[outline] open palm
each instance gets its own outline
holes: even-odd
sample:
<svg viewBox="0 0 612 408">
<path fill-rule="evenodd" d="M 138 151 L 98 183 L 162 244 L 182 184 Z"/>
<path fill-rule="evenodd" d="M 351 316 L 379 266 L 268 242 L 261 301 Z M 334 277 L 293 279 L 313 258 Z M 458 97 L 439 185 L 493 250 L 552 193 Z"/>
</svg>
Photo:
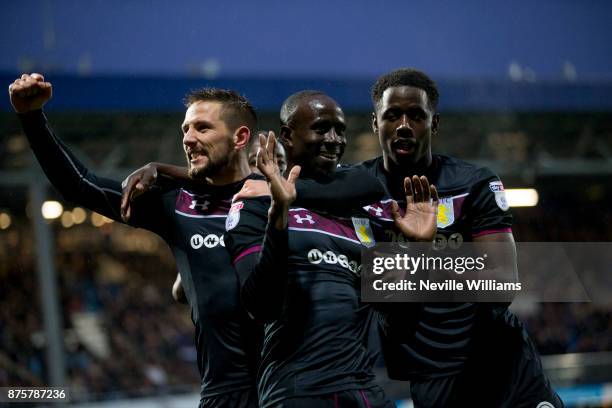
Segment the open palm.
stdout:
<svg viewBox="0 0 612 408">
<path fill-rule="evenodd" d="M 268 180 L 273 201 L 278 204 L 288 207 L 296 198 L 296 192 L 295 183 L 301 170 L 300 166 L 294 166 L 286 179 L 281 175 L 276 156 L 275 151 L 277 141 L 274 132 L 270 131 L 266 141 L 266 136 L 259 134 L 260 146 L 257 156 L 257 167 Z"/>
<path fill-rule="evenodd" d="M 392 213 L 395 224 L 408 239 L 412 241 L 432 241 L 436 235 L 438 207 L 439 202 L 437 190 L 432 184 L 431 186 L 425 176 L 419 177 L 415 175 L 412 178 L 406 177 L 404 181 L 404 186 L 406 194 L 406 207 L 403 217 L 401 214 L 397 202 L 393 201 L 392 206 Z"/>
</svg>

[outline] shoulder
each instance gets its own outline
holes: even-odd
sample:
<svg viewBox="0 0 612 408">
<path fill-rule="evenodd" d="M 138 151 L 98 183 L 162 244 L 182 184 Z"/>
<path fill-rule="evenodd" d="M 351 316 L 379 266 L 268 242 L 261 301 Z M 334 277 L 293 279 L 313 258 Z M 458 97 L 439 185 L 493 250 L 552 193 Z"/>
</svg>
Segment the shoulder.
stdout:
<svg viewBox="0 0 612 408">
<path fill-rule="evenodd" d="M 382 156 L 378 156 L 378 157 L 361 162 L 351 167 L 353 167 L 360 168 L 367 171 L 373 172 L 377 172 L 382 166 L 383 160 Z"/>
<path fill-rule="evenodd" d="M 441 155 L 435 155 L 435 160 L 438 160 L 439 172 L 437 182 L 441 190 L 454 190 L 470 188 L 488 181 L 499 180 L 498 176 L 491 170 L 488 167 L 473 163 L 449 156 Z"/>
<path fill-rule="evenodd" d="M 244 227 L 251 228 L 259 228 L 267 223 L 267 213 L 270 206 L 271 200 L 269 196 L 262 196 L 244 199 L 241 199 L 232 203 L 227 216 L 225 228 L 227 232 L 237 229 L 239 230 Z"/>
</svg>

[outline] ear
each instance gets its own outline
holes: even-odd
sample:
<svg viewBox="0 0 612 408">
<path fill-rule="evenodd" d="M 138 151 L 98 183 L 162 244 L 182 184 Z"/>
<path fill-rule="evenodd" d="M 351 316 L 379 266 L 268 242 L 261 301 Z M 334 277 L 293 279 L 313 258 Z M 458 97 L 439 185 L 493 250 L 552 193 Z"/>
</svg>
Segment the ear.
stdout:
<svg viewBox="0 0 612 408">
<path fill-rule="evenodd" d="M 292 147 L 292 130 L 289 126 L 285 125 L 281 125 L 280 131 L 279 135 L 283 145 L 287 147 Z"/>
<path fill-rule="evenodd" d="M 376 112 L 372 112 L 372 129 L 375 134 L 379 133 L 378 132 L 378 126 Z"/>
<path fill-rule="evenodd" d="M 436 112 L 432 118 L 432 126 L 431 124 L 432 133 L 433 135 L 437 135 L 440 118 L 440 115 L 437 113 Z"/>
<path fill-rule="evenodd" d="M 247 148 L 251 135 L 250 129 L 245 126 L 240 126 L 235 132 L 233 138 L 235 149 L 239 151 Z"/>
</svg>

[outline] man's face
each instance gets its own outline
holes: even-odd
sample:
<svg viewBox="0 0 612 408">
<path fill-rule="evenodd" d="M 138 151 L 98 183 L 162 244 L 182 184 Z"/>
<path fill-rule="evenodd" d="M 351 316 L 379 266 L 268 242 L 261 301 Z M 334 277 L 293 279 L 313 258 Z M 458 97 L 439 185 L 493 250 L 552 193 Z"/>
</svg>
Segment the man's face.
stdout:
<svg viewBox="0 0 612 408">
<path fill-rule="evenodd" d="M 311 177 L 332 175 L 338 163 L 344 152 L 346 144 L 345 130 L 346 128 L 344 115 L 340 107 L 330 98 L 323 95 L 315 95 L 302 101 L 293 116 L 290 126 L 290 140 L 292 159 L 293 163 L 302 165 L 302 174 Z"/>
<path fill-rule="evenodd" d="M 221 119 L 223 107 L 221 103 L 210 101 L 198 101 L 189 106 L 186 112 L 184 121 L 181 127 L 183 134 L 183 143 L 189 170 L 189 176 L 194 179 L 203 179 L 218 174 L 230 161 L 234 153 L 233 134 L 227 127 L 225 121 Z"/>
<path fill-rule="evenodd" d="M 428 165 L 431 159 L 431 137 L 437 132 L 438 122 L 438 115 L 434 113 L 430 106 L 426 92 L 422 89 L 409 86 L 401 86 L 397 87 L 391 87 L 385 90 L 373 116 L 373 129 L 378 135 L 386 167 L 392 164 L 401 167 L 412 167 L 416 165 Z"/>
</svg>

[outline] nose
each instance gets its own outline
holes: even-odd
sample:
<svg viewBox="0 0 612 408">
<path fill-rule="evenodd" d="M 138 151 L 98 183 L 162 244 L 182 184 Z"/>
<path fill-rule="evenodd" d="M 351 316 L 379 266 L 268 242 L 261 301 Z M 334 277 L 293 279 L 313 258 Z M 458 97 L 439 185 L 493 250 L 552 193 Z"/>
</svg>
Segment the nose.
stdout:
<svg viewBox="0 0 612 408">
<path fill-rule="evenodd" d="M 396 130 L 398 136 L 410 137 L 412 134 L 412 130 L 408 116 L 409 115 L 403 114 L 400 119 L 400 121 L 399 125 Z"/>
<path fill-rule="evenodd" d="M 325 143 L 332 144 L 345 144 L 345 139 L 343 135 L 337 133 L 335 129 L 335 128 L 332 127 L 325 135 L 325 140 L 324 138 Z"/>
<path fill-rule="evenodd" d="M 183 139 L 183 144 L 186 146 L 193 146 L 197 141 L 196 137 L 195 137 L 193 128 L 190 127 L 187 131 L 188 132 L 184 132 Z"/>
</svg>

